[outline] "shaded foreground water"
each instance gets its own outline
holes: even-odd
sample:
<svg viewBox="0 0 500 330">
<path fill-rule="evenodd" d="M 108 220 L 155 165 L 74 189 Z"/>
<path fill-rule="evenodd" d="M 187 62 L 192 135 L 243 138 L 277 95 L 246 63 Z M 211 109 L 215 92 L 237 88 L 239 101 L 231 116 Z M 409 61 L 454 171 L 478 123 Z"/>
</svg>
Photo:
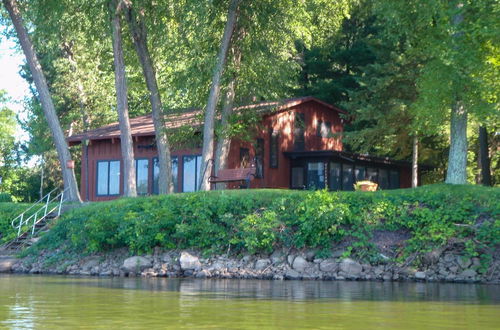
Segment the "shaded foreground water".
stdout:
<svg viewBox="0 0 500 330">
<path fill-rule="evenodd" d="M 230 328 L 234 329 L 249 328 L 261 329 L 278 328 L 312 328 L 317 329 L 350 328 L 356 329 L 391 328 L 443 328 L 458 329 L 462 328 L 491 329 L 500 327 L 500 286 L 495 285 L 358 282 L 225 280 L 166 279 L 162 278 L 111 278 L 2 275 L 0 279 L 0 328 L 47 328 L 100 328 L 104 329 L 123 328 Z"/>
</svg>

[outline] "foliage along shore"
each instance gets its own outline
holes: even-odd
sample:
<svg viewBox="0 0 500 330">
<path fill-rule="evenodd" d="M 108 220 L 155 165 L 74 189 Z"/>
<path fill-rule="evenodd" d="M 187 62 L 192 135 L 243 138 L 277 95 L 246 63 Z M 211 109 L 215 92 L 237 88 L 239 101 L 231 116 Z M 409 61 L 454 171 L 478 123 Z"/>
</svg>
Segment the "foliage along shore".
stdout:
<svg viewBox="0 0 500 330">
<path fill-rule="evenodd" d="M 225 260 L 227 269 L 246 269 L 243 273 L 255 277 L 300 278 L 403 279 L 419 279 L 494 282 L 499 279 L 500 211 L 500 189 L 475 186 L 434 185 L 411 189 L 372 192 L 342 192 L 270 190 L 221 191 L 191 193 L 118 200 L 91 204 L 68 212 L 33 246 L 21 254 L 24 259 L 14 270 L 22 272 L 88 273 L 109 275 L 146 274 L 155 276 L 194 275 L 209 277 L 218 276 L 242 277 L 242 273 L 213 271 L 215 260 Z M 135 272 L 125 271 L 124 261 L 132 255 L 143 256 L 149 260 Z M 192 269 L 180 267 L 181 250 L 190 250 L 193 257 L 199 258 L 200 266 Z M 330 264 L 328 273 L 320 270 L 325 259 Z M 356 271 L 356 277 L 344 271 L 353 267 Z M 90 257 L 93 261 L 90 271 L 85 263 Z M 117 251 L 122 251 L 119 257 L 111 258 Z M 341 265 L 346 260 L 355 266 Z M 92 256 L 99 256 L 97 263 Z"/>
</svg>

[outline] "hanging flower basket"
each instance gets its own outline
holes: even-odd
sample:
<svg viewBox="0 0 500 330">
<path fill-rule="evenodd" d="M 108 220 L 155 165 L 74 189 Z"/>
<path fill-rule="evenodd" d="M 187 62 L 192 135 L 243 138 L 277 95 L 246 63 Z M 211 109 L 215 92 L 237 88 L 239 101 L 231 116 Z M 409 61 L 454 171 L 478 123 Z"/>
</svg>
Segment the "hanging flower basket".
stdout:
<svg viewBox="0 0 500 330">
<path fill-rule="evenodd" d="M 376 191 L 378 187 L 378 184 L 374 182 L 370 181 L 359 181 L 354 184 L 354 189 L 357 191 Z"/>
</svg>

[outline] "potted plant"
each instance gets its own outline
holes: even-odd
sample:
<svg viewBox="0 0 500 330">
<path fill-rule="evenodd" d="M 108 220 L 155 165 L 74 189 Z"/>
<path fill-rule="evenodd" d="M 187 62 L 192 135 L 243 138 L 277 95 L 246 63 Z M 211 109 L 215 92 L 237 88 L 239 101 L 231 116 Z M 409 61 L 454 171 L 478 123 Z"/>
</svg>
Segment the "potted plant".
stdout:
<svg viewBox="0 0 500 330">
<path fill-rule="evenodd" d="M 366 180 L 362 180 L 364 181 L 359 181 L 354 184 L 354 189 L 357 191 L 376 191 L 378 187 L 378 184 L 374 182 Z"/>
</svg>

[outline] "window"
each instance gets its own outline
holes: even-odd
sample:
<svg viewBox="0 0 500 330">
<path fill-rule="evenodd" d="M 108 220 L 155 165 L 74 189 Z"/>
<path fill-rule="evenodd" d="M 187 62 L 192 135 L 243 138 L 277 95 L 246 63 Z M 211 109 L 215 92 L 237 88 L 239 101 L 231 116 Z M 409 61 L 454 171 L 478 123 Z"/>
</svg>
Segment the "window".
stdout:
<svg viewBox="0 0 500 330">
<path fill-rule="evenodd" d="M 305 146 L 305 124 L 306 126 L 305 114 L 303 113 L 296 112 L 295 114 L 294 131 L 294 149 L 298 151 L 304 150 Z"/>
<path fill-rule="evenodd" d="M 344 164 L 342 166 L 342 184 L 343 190 L 354 190 L 354 168 L 352 165 Z"/>
<path fill-rule="evenodd" d="M 379 188 L 382 189 L 389 189 L 389 173 L 387 169 L 379 169 L 379 174 L 378 178 Z"/>
<path fill-rule="evenodd" d="M 291 188 L 294 189 L 304 189 L 304 168 L 302 167 L 292 167 L 292 177 Z"/>
<path fill-rule="evenodd" d="M 270 167 L 273 168 L 278 168 L 278 164 L 279 144 L 279 132 L 275 130 L 272 130 L 270 134 Z"/>
<path fill-rule="evenodd" d="M 390 175 L 389 173 L 390 179 L 390 189 L 396 189 L 400 188 L 400 175 L 399 171 L 395 170 L 390 170 Z"/>
<path fill-rule="evenodd" d="M 332 190 L 336 191 L 337 190 L 341 190 L 341 164 L 339 163 L 330 162 L 330 169 L 328 181 L 329 185 L 329 189 Z"/>
<path fill-rule="evenodd" d="M 264 168 L 263 164 L 264 162 L 264 139 L 258 139 L 256 140 L 255 151 L 255 159 L 256 173 L 255 178 L 263 178 L 264 176 Z"/>
<path fill-rule="evenodd" d="M 201 165 L 201 155 L 191 155 L 189 156 L 183 156 L 183 192 L 190 192 L 198 190 L 199 182 L 199 173 Z"/>
<path fill-rule="evenodd" d="M 159 192 L 158 179 L 159 181 L 159 161 L 157 157 L 156 157 L 154 158 L 153 159 L 153 194 L 158 194 Z M 172 167 L 172 181 L 174 188 L 174 192 L 178 192 L 178 158 L 177 156 L 173 156 L 171 157 Z"/>
<path fill-rule="evenodd" d="M 120 160 L 114 161 L 97 161 L 97 196 L 115 196 L 120 194 Z"/>
<path fill-rule="evenodd" d="M 378 184 L 378 170 L 375 168 L 367 168 L 367 170 L 366 179 L 373 182 L 377 182 Z"/>
<path fill-rule="evenodd" d="M 147 195 L 149 192 L 149 160 L 147 159 L 136 159 L 136 184 L 137 194 L 140 195 Z"/>
<path fill-rule="evenodd" d="M 323 162 L 309 162 L 307 165 L 307 188 L 310 189 L 324 189 L 325 187 L 325 166 Z"/>
<path fill-rule="evenodd" d="M 356 166 L 354 172 L 355 170 L 355 181 L 361 181 L 365 180 L 366 171 L 365 167 Z"/>
<path fill-rule="evenodd" d="M 240 168 L 246 168 L 250 167 L 250 156 L 249 149 L 247 148 L 240 148 Z"/>
<path fill-rule="evenodd" d="M 332 133 L 331 122 L 328 122 L 318 121 L 317 130 L 317 135 L 318 137 L 327 138 L 332 137 Z"/>
</svg>

